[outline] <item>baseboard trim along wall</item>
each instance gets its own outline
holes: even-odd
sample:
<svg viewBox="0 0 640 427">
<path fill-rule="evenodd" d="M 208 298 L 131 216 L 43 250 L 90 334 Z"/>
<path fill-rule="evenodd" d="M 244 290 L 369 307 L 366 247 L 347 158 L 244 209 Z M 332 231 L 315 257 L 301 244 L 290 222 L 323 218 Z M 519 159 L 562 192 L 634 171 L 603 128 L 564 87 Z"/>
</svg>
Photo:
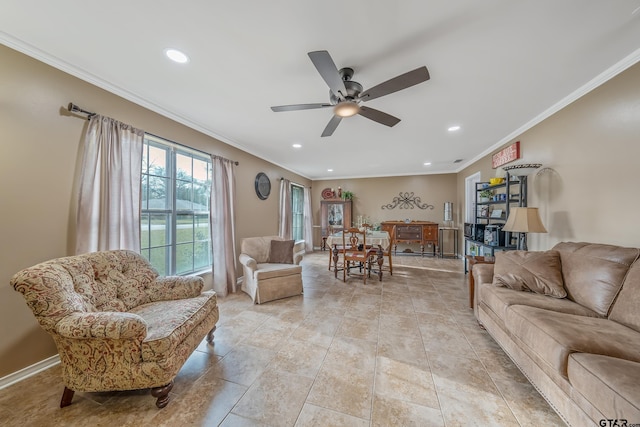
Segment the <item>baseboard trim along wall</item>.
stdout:
<svg viewBox="0 0 640 427">
<path fill-rule="evenodd" d="M 18 371 L 1 378 L 0 379 L 0 390 L 14 384 L 36 374 L 60 363 L 59 355 L 55 355 L 46 359 L 24 368 Z"/>
</svg>

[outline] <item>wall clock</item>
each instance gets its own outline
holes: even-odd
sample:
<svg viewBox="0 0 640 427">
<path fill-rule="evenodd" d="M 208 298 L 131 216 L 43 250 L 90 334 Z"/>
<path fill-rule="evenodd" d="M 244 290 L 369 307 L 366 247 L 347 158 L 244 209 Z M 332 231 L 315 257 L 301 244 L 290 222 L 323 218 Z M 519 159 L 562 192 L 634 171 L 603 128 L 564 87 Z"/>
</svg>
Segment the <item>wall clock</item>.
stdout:
<svg viewBox="0 0 640 427">
<path fill-rule="evenodd" d="M 255 190 L 258 198 L 262 200 L 266 200 L 270 194 L 271 186 L 270 180 L 266 174 L 261 172 L 256 175 L 255 182 Z"/>
</svg>

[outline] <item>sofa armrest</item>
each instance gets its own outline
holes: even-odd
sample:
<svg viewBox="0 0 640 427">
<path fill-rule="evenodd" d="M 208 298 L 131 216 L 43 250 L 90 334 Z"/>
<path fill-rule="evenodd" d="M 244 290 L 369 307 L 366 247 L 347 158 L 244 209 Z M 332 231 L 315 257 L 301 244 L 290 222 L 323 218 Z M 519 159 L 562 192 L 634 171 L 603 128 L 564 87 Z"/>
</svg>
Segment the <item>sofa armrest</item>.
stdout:
<svg viewBox="0 0 640 427">
<path fill-rule="evenodd" d="M 158 277 L 155 281 L 148 285 L 146 290 L 151 302 L 183 299 L 196 297 L 200 295 L 204 286 L 204 278 L 197 276 L 169 276 L 165 277 Z"/>
<path fill-rule="evenodd" d="M 295 243 L 295 244 L 293 248 L 293 262 L 295 265 L 299 265 L 302 260 L 305 253 L 305 242 L 304 240 L 300 240 Z"/>
<path fill-rule="evenodd" d="M 248 269 L 253 272 L 257 269 L 257 261 L 253 258 L 247 254 L 241 253 L 239 256 L 239 262 Z"/>
<path fill-rule="evenodd" d="M 474 277 L 474 281 L 477 288 L 483 284 L 490 284 L 493 282 L 494 264 L 477 264 L 473 266 L 472 272 Z"/>
<path fill-rule="evenodd" d="M 55 330 L 61 336 L 66 338 L 77 339 L 103 338 L 108 339 L 135 339 L 142 342 L 147 333 L 147 324 L 141 317 L 135 314 L 124 312 L 76 312 L 65 317 L 56 324 Z"/>
</svg>

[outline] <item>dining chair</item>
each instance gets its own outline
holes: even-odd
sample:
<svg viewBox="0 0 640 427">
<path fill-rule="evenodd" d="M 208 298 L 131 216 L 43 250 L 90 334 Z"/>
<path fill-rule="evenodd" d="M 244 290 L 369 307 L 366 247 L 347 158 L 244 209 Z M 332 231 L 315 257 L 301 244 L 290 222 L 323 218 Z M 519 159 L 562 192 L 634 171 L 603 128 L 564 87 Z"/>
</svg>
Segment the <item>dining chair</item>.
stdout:
<svg viewBox="0 0 640 427">
<path fill-rule="evenodd" d="M 334 251 L 338 251 L 338 254 L 342 254 L 345 250 L 350 249 L 350 246 L 344 246 L 344 244 L 337 244 L 333 243 L 333 248 L 329 247 L 329 259 L 328 270 L 331 271 L 332 269 L 332 264 L 334 257 Z M 333 235 L 336 230 L 331 224 L 327 228 L 329 236 Z M 339 229 L 344 233 L 347 229 Z"/>
<path fill-rule="evenodd" d="M 342 261 L 340 261 L 338 250 L 334 251 L 334 275 L 337 279 L 338 271 L 343 271 L 343 281 L 346 282 L 347 275 L 350 275 L 352 269 L 357 268 L 363 277 L 363 283 L 366 284 L 367 277 L 370 277 L 372 259 L 376 256 L 377 250 L 367 246 L 366 241 L 366 233 L 357 228 L 350 228 L 342 231 L 342 246 L 344 249 L 341 253 L 342 257 Z"/>
<path fill-rule="evenodd" d="M 382 248 L 383 256 L 384 257 L 385 255 L 388 259 L 388 270 L 391 276 L 393 273 L 393 269 L 391 253 L 391 249 L 393 245 L 393 241 L 390 241 L 389 247 L 385 249 L 386 248 Z M 362 224 L 362 228 L 364 228 L 366 232 L 367 231 L 373 231 L 373 226 L 369 224 L 365 223 L 366 224 Z M 386 267 L 385 270 L 387 269 Z"/>
</svg>

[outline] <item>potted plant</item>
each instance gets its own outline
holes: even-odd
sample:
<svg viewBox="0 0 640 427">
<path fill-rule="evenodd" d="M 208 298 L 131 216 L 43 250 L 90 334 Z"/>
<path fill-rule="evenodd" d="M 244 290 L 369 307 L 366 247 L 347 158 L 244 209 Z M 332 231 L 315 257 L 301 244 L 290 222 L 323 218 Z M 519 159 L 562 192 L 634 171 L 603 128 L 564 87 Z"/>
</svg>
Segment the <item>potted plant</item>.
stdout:
<svg viewBox="0 0 640 427">
<path fill-rule="evenodd" d="M 493 193 L 491 190 L 487 189 L 484 189 L 480 191 L 479 196 L 479 202 L 488 202 L 493 195 Z"/>
<path fill-rule="evenodd" d="M 342 199 L 345 200 L 353 200 L 354 194 L 353 192 L 349 191 L 343 191 L 342 194 Z"/>
</svg>

